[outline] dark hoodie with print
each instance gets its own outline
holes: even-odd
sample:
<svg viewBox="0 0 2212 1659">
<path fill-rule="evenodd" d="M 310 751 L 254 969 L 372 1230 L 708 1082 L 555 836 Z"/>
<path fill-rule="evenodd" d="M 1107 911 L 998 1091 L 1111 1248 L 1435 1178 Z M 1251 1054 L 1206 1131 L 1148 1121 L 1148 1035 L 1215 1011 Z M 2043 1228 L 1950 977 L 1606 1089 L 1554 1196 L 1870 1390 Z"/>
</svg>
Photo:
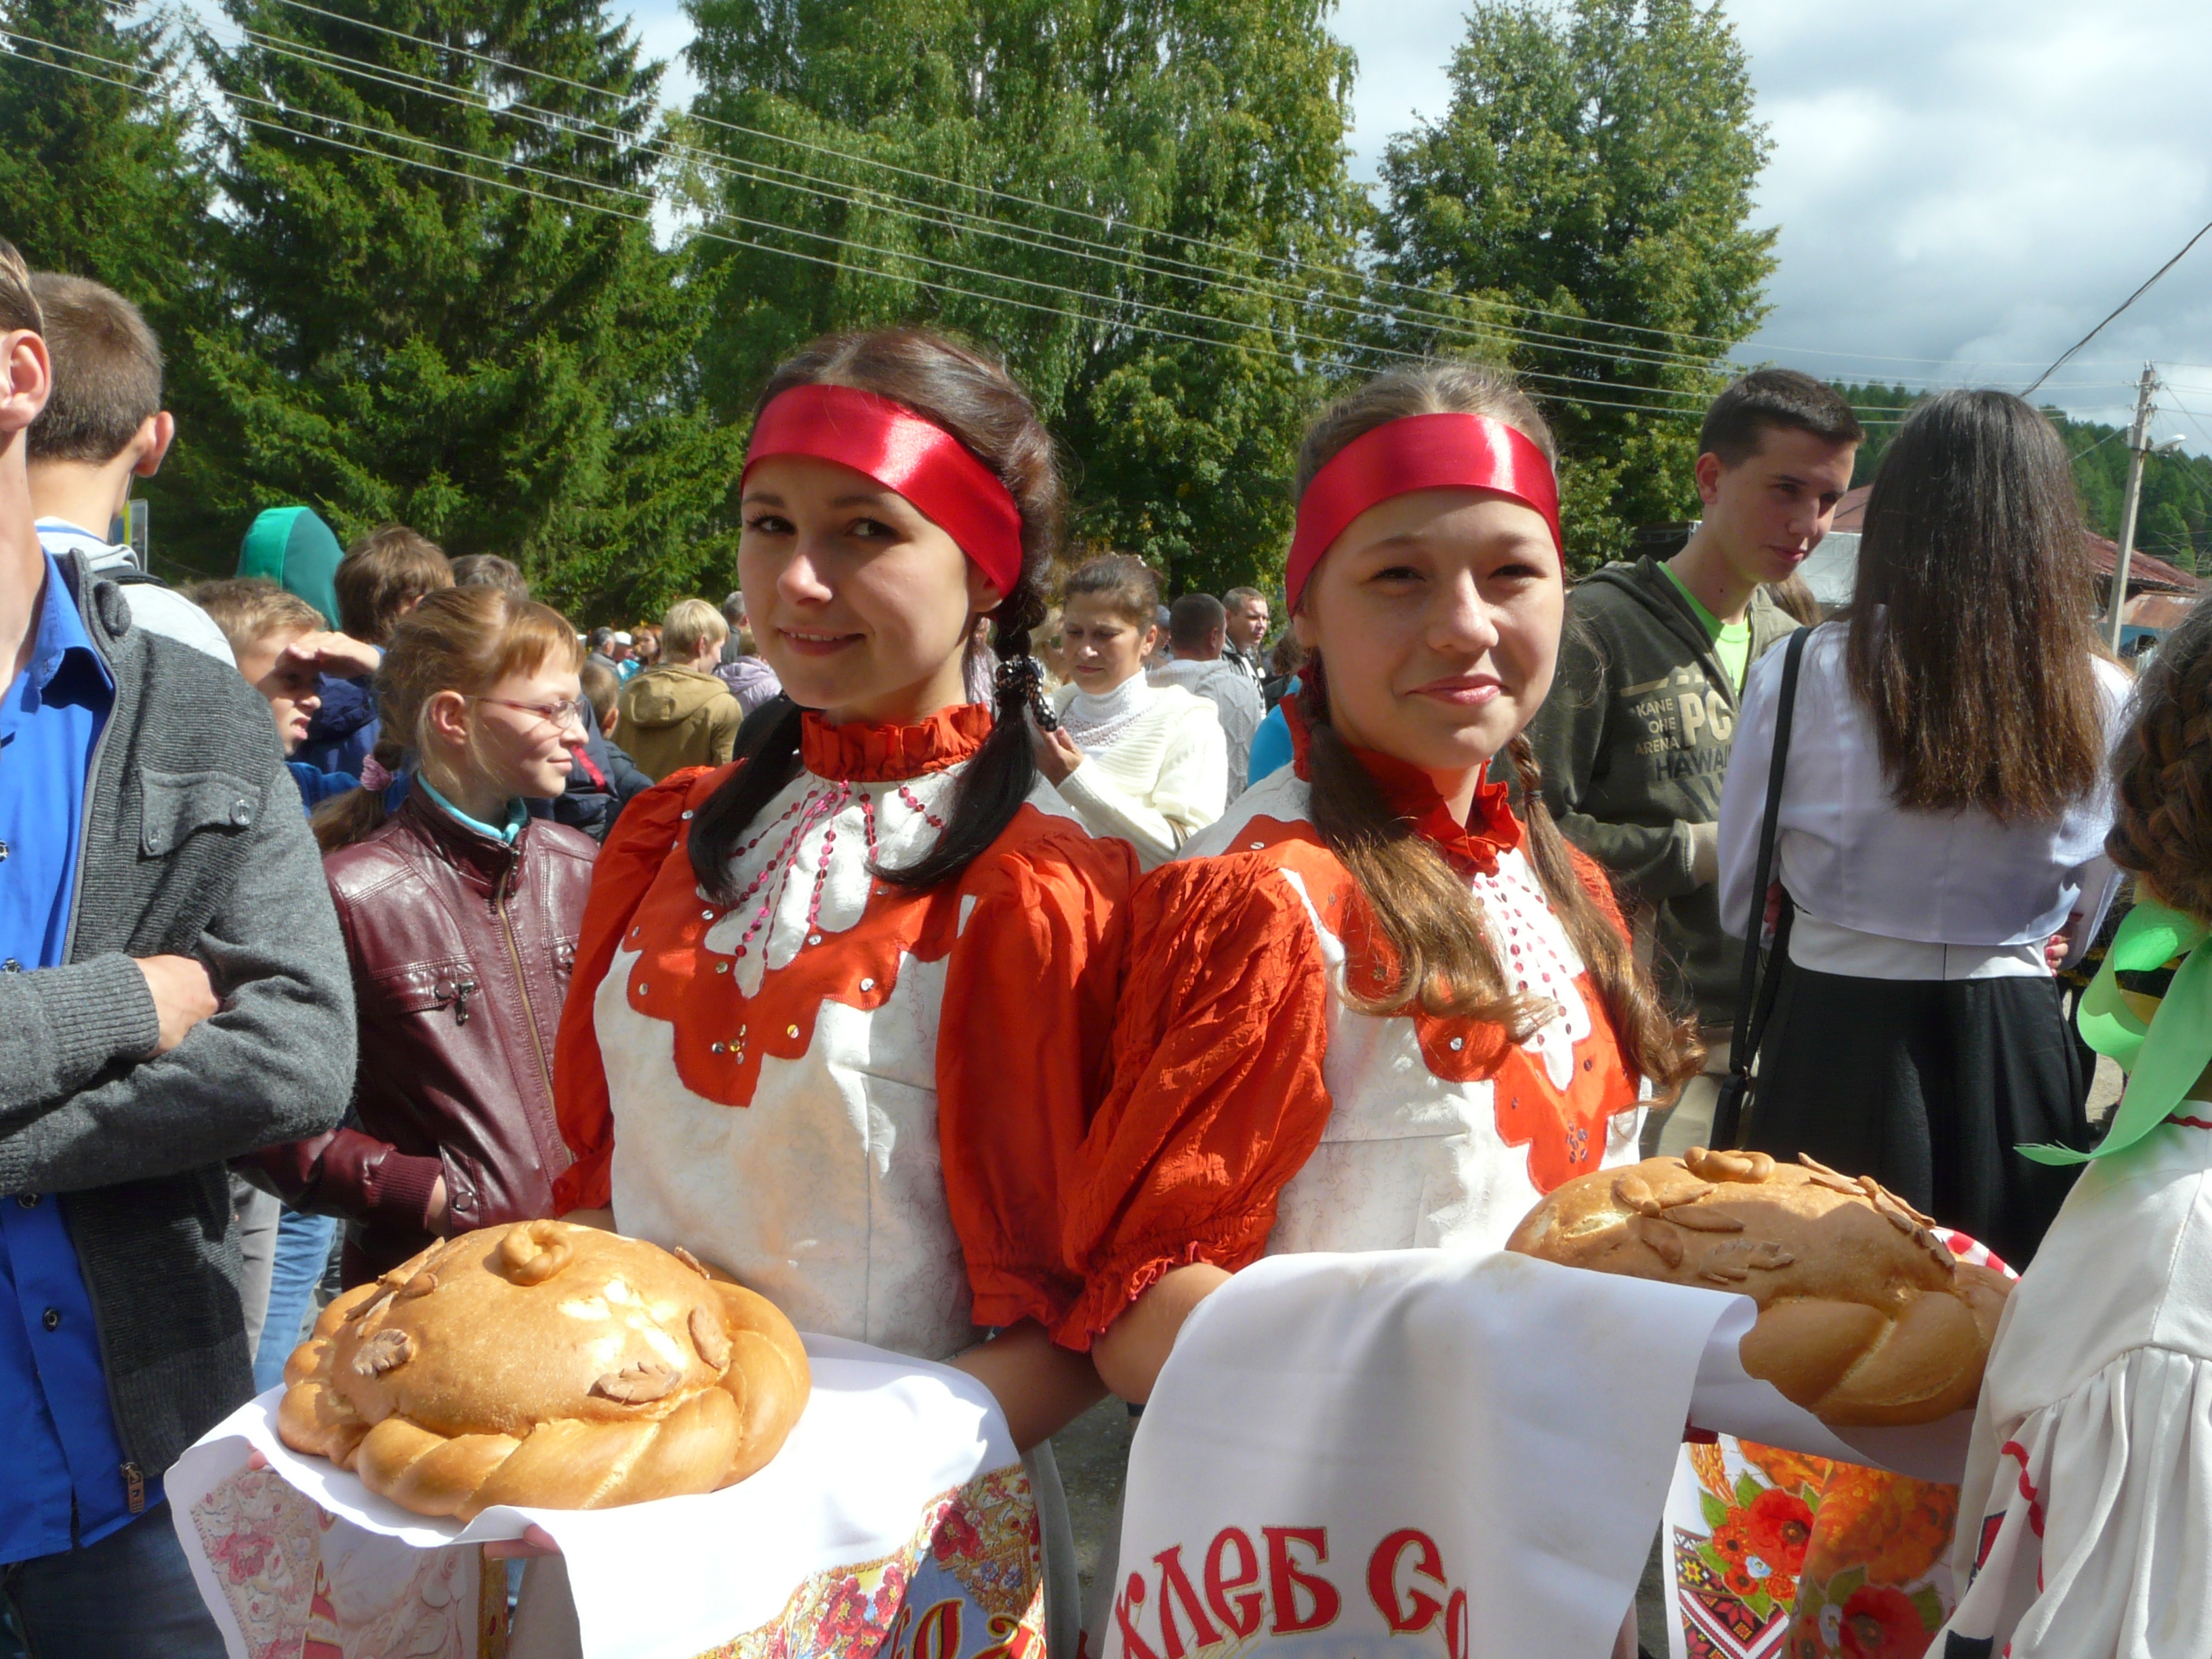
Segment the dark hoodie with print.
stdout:
<svg viewBox="0 0 2212 1659">
<path fill-rule="evenodd" d="M 1720 928 L 1717 884 L 1693 880 L 1693 826 L 1717 823 L 1740 699 L 1703 624 L 1668 571 L 1649 556 L 1603 567 L 1571 590 L 1554 685 L 1528 732 L 1542 769 L 1546 802 L 1567 838 L 1607 866 L 1630 910 L 1656 909 L 1654 969 L 1671 1003 L 1709 1028 L 1727 1025 L 1733 1017 L 1741 948 Z M 1797 627 L 1763 590 L 1754 592 L 1748 612 L 1753 660 Z"/>
</svg>

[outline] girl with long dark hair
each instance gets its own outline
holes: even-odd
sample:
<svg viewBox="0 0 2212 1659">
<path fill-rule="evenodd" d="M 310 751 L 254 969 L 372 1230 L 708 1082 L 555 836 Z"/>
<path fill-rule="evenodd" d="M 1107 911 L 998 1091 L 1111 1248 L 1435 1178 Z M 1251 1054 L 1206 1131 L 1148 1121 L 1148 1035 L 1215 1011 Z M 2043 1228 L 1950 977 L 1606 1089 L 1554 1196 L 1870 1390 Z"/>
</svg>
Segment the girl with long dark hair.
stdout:
<svg viewBox="0 0 2212 1659">
<path fill-rule="evenodd" d="M 1695 1042 L 1667 1015 L 1636 966 L 1606 878 L 1551 823 L 1523 730 L 1550 688 L 1564 615 L 1565 581 L 1550 433 L 1530 402 L 1500 374 L 1449 363 L 1388 373 L 1326 410 L 1308 434 L 1300 459 L 1298 526 L 1285 581 L 1295 629 L 1310 656 L 1289 714 L 1295 763 L 1249 790 L 1131 899 L 1129 982 L 1122 995 L 1114 1085 L 1094 1124 L 1069 1208 L 1068 1245 L 1086 1283 L 1063 1334 L 1091 1346 L 1103 1377 L 1124 1399 L 1146 1401 L 1183 1321 L 1201 1299 L 1264 1253 L 1498 1248 L 1537 1199 L 1573 1176 L 1637 1158 L 1643 1080 L 1671 1084 L 1696 1068 Z M 1515 769 L 1528 817 L 1517 818 L 1487 769 L 1500 758 Z"/>
<path fill-rule="evenodd" d="M 1030 735 L 1042 692 L 1029 635 L 1043 614 L 1037 579 L 1057 546 L 1063 498 L 1051 440 L 1025 395 L 999 364 L 938 336 L 898 330 L 823 339 L 780 367 L 762 394 L 742 480 L 738 572 L 757 645 L 791 699 L 726 768 L 676 774 L 626 810 L 601 857 L 560 1042 L 560 1121 L 578 1161 L 560 1182 L 561 1207 L 667 1246 L 684 1245 L 773 1301 L 800 1327 L 968 1370 L 997 1396 L 1019 1449 L 1036 1447 L 1102 1393 L 1089 1359 L 1048 1340 L 1079 1291 L 1059 1253 L 1061 1185 L 1102 1087 L 1120 969 L 1118 909 L 1137 872 L 1127 843 L 1091 837 L 1038 779 Z M 999 661 L 993 707 L 966 702 L 963 669 L 975 617 L 990 614 Z"/>
<path fill-rule="evenodd" d="M 1850 615 L 1814 631 L 1805 647 L 1778 821 L 1777 874 L 1792 913 L 1762 1052 L 1749 1144 L 1784 1158 L 1806 1152 L 1839 1169 L 1873 1175 L 1905 1200 L 2024 1266 L 2064 1198 L 2071 1171 L 2029 1163 L 2013 1150 L 2027 1143 L 2088 1144 L 2082 1082 L 2051 971 L 2094 933 L 2113 883 L 2100 849 L 2112 817 L 2104 772 L 2129 682 L 2097 648 L 2088 544 L 2064 447 L 2047 420 L 2015 396 L 1985 391 L 1942 393 L 1913 412 L 1885 457 L 1869 500 Z M 1757 664 L 1747 681 L 1719 824 L 1723 921 L 1741 937 L 1766 907 L 1751 890 L 1775 740 L 1782 652 Z"/>
</svg>

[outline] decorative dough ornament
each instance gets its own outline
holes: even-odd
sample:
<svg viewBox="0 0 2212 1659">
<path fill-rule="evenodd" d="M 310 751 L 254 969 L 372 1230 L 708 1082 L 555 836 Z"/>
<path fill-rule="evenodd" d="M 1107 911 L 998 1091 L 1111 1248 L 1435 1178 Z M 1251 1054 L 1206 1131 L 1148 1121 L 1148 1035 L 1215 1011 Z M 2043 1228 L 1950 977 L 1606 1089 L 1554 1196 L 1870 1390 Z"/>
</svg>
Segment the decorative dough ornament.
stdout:
<svg viewBox="0 0 2212 1659">
<path fill-rule="evenodd" d="M 1550 1194 L 1518 1224 L 1506 1249 L 1566 1265 L 1735 1291 L 1754 1297 L 1761 1312 L 1739 1349 L 1746 1372 L 1768 1381 L 1792 1401 L 1836 1426 L 1905 1425 L 1934 1421 L 1972 1405 L 2009 1283 L 1999 1272 L 1960 1262 L 1929 1230 L 1930 1222 L 1869 1177 L 1848 1178 L 1808 1158 L 1790 1167 L 1765 1154 L 1698 1149 L 1574 1178 Z"/>
<path fill-rule="evenodd" d="M 471 1232 L 436 1244 L 381 1278 L 334 1299 L 288 1363 L 277 1428 L 287 1445 L 352 1469 L 368 1488 L 417 1513 L 469 1520 L 492 1505 L 590 1510 L 719 1489 L 750 1475 L 774 1457 L 808 1399 L 811 1371 L 797 1332 L 780 1311 L 757 1294 L 711 1274 L 688 1254 L 569 1223 L 538 1220 Z"/>
</svg>

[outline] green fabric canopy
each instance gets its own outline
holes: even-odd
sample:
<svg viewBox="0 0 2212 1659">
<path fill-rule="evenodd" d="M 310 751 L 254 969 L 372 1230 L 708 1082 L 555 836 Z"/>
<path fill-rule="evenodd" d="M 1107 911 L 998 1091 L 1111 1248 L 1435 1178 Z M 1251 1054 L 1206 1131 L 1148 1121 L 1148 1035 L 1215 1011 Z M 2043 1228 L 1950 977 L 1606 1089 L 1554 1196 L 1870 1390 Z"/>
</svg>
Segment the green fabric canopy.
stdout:
<svg viewBox="0 0 2212 1659">
<path fill-rule="evenodd" d="M 340 627 L 333 578 L 344 551 L 334 532 L 312 509 L 301 505 L 265 509 L 257 516 L 243 540 L 237 571 L 239 576 L 266 578 L 312 605 L 320 612 L 330 629 Z"/>
</svg>

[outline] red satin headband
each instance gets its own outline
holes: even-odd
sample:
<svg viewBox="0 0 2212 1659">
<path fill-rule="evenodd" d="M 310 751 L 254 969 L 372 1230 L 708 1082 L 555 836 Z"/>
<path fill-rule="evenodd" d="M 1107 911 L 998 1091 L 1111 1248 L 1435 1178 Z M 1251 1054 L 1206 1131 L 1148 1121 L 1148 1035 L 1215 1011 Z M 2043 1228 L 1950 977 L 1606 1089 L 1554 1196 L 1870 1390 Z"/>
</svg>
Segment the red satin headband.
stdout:
<svg viewBox="0 0 2212 1659">
<path fill-rule="evenodd" d="M 790 388 L 776 396 L 759 415 L 748 447 L 744 472 L 770 457 L 802 455 L 843 464 L 905 498 L 944 531 L 1005 594 L 1018 583 L 1023 563 L 1021 514 L 1013 499 L 998 477 L 951 433 L 896 402 L 872 392 L 842 386 L 814 384 Z"/>
<path fill-rule="evenodd" d="M 1304 586 L 1323 556 L 1356 517 L 1387 499 L 1420 489 L 1455 487 L 1484 489 L 1519 500 L 1543 515 L 1564 557 L 1556 480 L 1550 463 L 1538 446 L 1516 428 L 1493 418 L 1465 413 L 1438 413 L 1403 417 L 1371 430 L 1352 441 L 1318 471 L 1300 499 L 1285 576 L 1287 605 L 1296 611 Z"/>
</svg>

